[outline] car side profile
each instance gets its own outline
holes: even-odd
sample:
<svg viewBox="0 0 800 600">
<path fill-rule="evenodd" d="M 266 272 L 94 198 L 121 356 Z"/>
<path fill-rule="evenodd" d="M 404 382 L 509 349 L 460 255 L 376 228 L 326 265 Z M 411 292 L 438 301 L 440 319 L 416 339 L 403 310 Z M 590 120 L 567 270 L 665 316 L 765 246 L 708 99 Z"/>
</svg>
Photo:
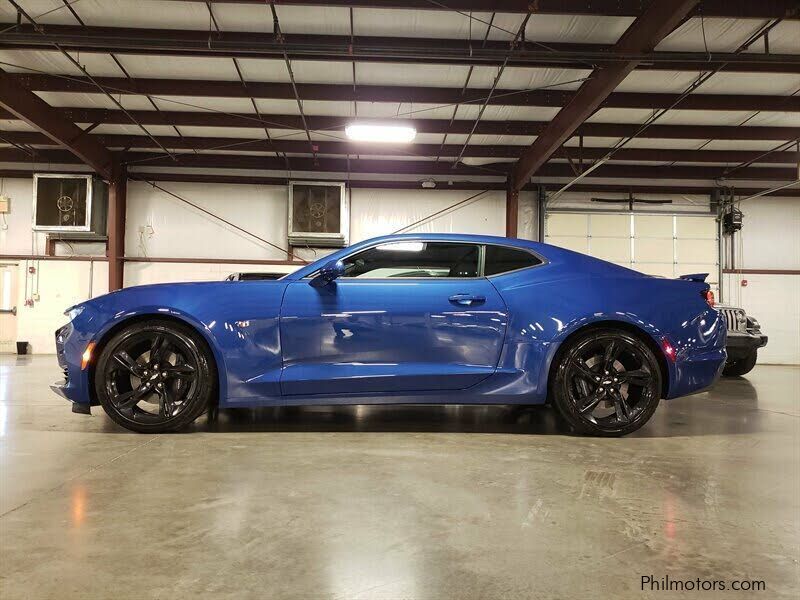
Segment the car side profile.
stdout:
<svg viewBox="0 0 800 600">
<path fill-rule="evenodd" d="M 101 405 L 114 422 L 139 432 L 168 432 L 186 427 L 212 405 L 222 408 L 283 405 L 392 403 L 531 404 L 552 403 L 576 431 L 603 436 L 625 435 L 641 427 L 652 415 L 661 399 L 690 395 L 713 384 L 725 363 L 726 322 L 708 302 L 709 288 L 702 274 L 676 279 L 657 278 L 561 248 L 525 240 L 476 235 L 416 234 L 377 237 L 338 251 L 277 280 L 234 281 L 148 285 L 113 292 L 68 309 L 70 322 L 56 332 L 58 358 L 66 379 L 53 389 L 73 402 L 73 411 L 88 413 L 91 405 Z"/>
</svg>

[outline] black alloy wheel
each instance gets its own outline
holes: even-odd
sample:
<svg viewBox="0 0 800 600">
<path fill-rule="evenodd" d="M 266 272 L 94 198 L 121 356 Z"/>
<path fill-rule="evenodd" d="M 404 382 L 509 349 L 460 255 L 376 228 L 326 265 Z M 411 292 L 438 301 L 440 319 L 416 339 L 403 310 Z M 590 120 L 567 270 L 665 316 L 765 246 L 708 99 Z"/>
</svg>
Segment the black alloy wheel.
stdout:
<svg viewBox="0 0 800 600">
<path fill-rule="evenodd" d="M 579 432 L 601 436 L 621 436 L 636 430 L 646 423 L 655 411 L 660 400 L 662 387 L 661 372 L 657 360 L 649 346 L 637 337 L 620 330 L 604 329 L 591 331 L 577 337 L 560 356 L 552 391 L 556 406 L 569 424 Z"/>
<path fill-rule="evenodd" d="M 119 424 L 134 431 L 154 433 L 177 430 L 191 423 L 208 407 L 213 394 L 216 374 L 212 359 L 205 343 L 196 332 L 187 326 L 165 321 L 147 321 L 135 324 L 116 334 L 105 346 L 98 359 L 95 371 L 95 389 L 101 404 L 108 415 Z"/>
</svg>

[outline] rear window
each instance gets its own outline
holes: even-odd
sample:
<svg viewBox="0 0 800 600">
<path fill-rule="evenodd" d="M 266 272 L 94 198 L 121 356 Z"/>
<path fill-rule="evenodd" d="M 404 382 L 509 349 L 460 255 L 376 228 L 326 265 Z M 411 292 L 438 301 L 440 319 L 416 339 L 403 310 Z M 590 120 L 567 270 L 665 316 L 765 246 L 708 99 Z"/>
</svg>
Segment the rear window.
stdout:
<svg viewBox="0 0 800 600">
<path fill-rule="evenodd" d="M 541 264 L 541 260 L 529 252 L 520 249 L 508 247 L 487 245 L 486 249 L 484 275 L 489 276 L 499 274 L 516 270 Z"/>
</svg>

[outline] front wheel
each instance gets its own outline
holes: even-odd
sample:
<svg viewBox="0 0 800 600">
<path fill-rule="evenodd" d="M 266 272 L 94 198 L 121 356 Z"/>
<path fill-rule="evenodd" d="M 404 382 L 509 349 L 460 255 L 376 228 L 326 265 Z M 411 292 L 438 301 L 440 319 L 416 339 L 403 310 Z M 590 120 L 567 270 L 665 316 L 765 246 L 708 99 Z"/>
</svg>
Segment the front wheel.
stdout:
<svg viewBox="0 0 800 600">
<path fill-rule="evenodd" d="M 654 354 L 647 344 L 627 332 L 611 329 L 598 329 L 578 335 L 559 356 L 551 391 L 556 407 L 568 423 L 577 431 L 591 435 L 612 437 L 625 435 L 638 429 L 648 421 L 658 406 L 662 388 L 660 367 Z"/>
<path fill-rule="evenodd" d="M 723 375 L 729 377 L 745 375 L 753 369 L 757 361 L 757 350 L 754 350 L 744 358 L 731 362 L 727 363 L 723 369 Z"/>
<path fill-rule="evenodd" d="M 115 334 L 100 353 L 96 366 L 94 380 L 96 393 L 101 405 L 110 418 L 127 429 L 144 433 L 157 433 L 178 430 L 190 424 L 207 409 L 211 402 L 215 388 L 216 371 L 212 357 L 203 339 L 190 327 L 164 320 L 153 320 L 136 323 Z"/>
</svg>

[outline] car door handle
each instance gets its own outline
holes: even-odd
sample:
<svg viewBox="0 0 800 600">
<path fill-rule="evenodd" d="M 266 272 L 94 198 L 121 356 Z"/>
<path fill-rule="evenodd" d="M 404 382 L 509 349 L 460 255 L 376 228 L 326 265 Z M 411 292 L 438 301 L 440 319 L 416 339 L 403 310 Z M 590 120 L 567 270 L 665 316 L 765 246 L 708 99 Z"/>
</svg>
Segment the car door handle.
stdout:
<svg viewBox="0 0 800 600">
<path fill-rule="evenodd" d="M 449 297 L 449 301 L 452 303 L 457 304 L 464 306 L 470 306 L 474 304 L 478 304 L 482 303 L 486 301 L 485 297 L 480 295 L 466 294 L 456 294 Z"/>
</svg>

